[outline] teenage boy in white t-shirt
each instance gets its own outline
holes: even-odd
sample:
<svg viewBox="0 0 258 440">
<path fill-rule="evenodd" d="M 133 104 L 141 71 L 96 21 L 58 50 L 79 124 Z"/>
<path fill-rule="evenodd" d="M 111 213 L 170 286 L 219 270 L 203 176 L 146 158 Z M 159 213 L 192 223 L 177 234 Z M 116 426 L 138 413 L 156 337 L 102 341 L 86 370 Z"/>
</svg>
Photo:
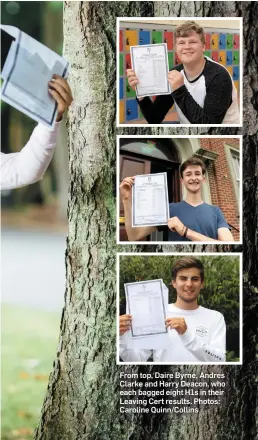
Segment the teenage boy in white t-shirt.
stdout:
<svg viewBox="0 0 258 440">
<path fill-rule="evenodd" d="M 198 297 L 204 284 L 204 267 L 201 261 L 193 257 L 185 257 L 176 261 L 172 269 L 172 284 L 177 293 L 177 298 L 175 303 L 168 306 L 168 317 L 165 322 L 169 332 L 169 344 L 166 349 L 156 350 L 135 350 L 127 349 L 124 335 L 130 329 L 133 316 L 126 314 L 120 316 L 119 328 L 120 334 L 120 345 L 119 350 L 120 358 L 124 361 L 131 362 L 146 362 L 153 353 L 153 362 L 185 362 L 189 363 L 194 362 L 225 362 L 226 344 L 226 327 L 223 315 L 220 312 L 208 309 L 198 305 Z"/>
<path fill-rule="evenodd" d="M 43 178 L 45 172 L 52 159 L 61 121 L 63 114 L 71 104 L 73 99 L 70 87 L 65 79 L 58 75 L 53 75 L 52 79 L 49 83 L 49 92 L 57 103 L 57 116 L 55 125 L 53 131 L 49 130 L 45 125 L 39 123 L 33 131 L 31 136 L 28 142 L 20 152 L 8 154 L 1 153 L 1 167 L 0 178 L 1 184 L 0 186 L 1 190 L 8 190 L 24 186 L 35 182 Z"/>
</svg>

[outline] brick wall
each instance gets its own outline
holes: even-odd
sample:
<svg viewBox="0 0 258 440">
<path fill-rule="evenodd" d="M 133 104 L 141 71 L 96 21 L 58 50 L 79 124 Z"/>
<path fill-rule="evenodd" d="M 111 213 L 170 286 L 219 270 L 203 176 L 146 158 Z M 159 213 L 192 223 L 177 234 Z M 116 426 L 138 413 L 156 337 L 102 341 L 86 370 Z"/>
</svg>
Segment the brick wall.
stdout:
<svg viewBox="0 0 258 440">
<path fill-rule="evenodd" d="M 212 204 L 217 205 L 220 207 L 228 223 L 229 223 L 238 229 L 240 228 L 238 208 L 233 185 L 230 169 L 228 165 L 228 160 L 226 155 L 224 146 L 225 144 L 233 146 L 238 149 L 240 148 L 239 143 L 239 139 L 227 138 L 202 138 L 200 141 L 201 147 L 218 153 L 217 159 L 208 166 L 208 174 L 211 193 Z M 235 240 L 239 240 L 239 232 L 231 230 Z"/>
</svg>

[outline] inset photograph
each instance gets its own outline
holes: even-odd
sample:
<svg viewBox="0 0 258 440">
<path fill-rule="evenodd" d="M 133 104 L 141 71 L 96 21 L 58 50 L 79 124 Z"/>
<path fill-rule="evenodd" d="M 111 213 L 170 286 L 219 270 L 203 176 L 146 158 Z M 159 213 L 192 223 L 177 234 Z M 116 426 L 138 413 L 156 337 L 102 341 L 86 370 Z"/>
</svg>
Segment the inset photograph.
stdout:
<svg viewBox="0 0 258 440">
<path fill-rule="evenodd" d="M 124 244 L 129 241 L 143 244 L 171 242 L 183 243 L 188 242 L 197 242 L 201 243 L 222 242 L 226 244 L 242 243 L 242 166 L 241 159 L 242 155 L 241 136 L 231 136 L 186 136 L 168 137 L 140 136 L 136 137 L 128 136 L 118 136 L 117 141 L 117 214 L 117 244 Z"/>
<path fill-rule="evenodd" d="M 242 289 L 240 277 L 242 266 L 242 255 L 225 253 L 211 254 L 163 254 L 151 253 L 141 254 L 118 254 L 117 340 L 117 363 L 198 364 L 242 364 Z"/>
<path fill-rule="evenodd" d="M 179 125 L 218 126 L 222 124 L 229 126 L 242 126 L 242 18 L 233 18 L 229 17 L 219 18 L 141 18 L 117 18 L 117 126 L 136 125 L 158 125 L 162 124 Z"/>
</svg>

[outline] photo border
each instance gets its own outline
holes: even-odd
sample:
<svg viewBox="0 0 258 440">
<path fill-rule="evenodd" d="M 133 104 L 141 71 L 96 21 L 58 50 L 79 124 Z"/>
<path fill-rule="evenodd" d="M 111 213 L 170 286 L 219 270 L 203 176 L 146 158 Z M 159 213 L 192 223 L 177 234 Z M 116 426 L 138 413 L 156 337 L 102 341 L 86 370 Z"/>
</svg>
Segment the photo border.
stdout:
<svg viewBox="0 0 258 440">
<path fill-rule="evenodd" d="M 243 245 L 243 165 L 242 161 L 243 151 L 243 135 L 117 135 L 116 140 L 116 195 L 117 193 L 116 202 L 116 244 L 124 246 L 133 245 L 168 245 L 172 244 L 176 245 L 209 244 L 209 245 L 213 244 L 217 245 L 221 244 L 226 245 Z M 119 223 L 120 205 L 119 206 L 120 198 L 120 192 L 119 188 L 120 184 L 120 165 L 119 154 L 120 138 L 127 138 L 129 139 L 134 138 L 145 138 L 149 139 L 153 138 L 158 139 L 167 138 L 176 139 L 187 139 L 194 138 L 192 139 L 210 138 L 221 139 L 238 138 L 239 140 L 240 175 L 239 207 L 240 233 L 240 241 L 219 241 L 215 242 L 207 241 L 192 241 L 188 242 L 184 241 L 130 241 L 119 241 L 119 235 L 120 227 Z"/>
<path fill-rule="evenodd" d="M 116 53 L 116 126 L 125 128 L 158 127 L 168 128 L 185 127 L 220 127 L 224 128 L 239 127 L 243 127 L 243 17 L 164 17 L 117 17 L 116 28 L 117 35 L 116 36 L 116 44 L 117 48 Z M 189 21 L 187 20 L 197 21 L 208 20 L 213 21 L 217 20 L 226 21 L 235 21 L 239 23 L 239 73 L 240 71 L 239 86 L 239 102 L 240 124 L 147 124 L 147 120 L 145 124 L 136 124 L 132 123 L 124 124 L 120 124 L 119 117 L 119 77 L 120 79 L 119 70 L 119 38 L 120 22 L 145 22 L 147 23 L 151 21 L 163 21 L 171 20 L 176 21 Z"/>
<path fill-rule="evenodd" d="M 149 252 L 143 252 L 139 253 L 135 252 L 126 252 L 124 253 L 118 252 L 116 259 L 117 288 L 116 313 L 116 364 L 119 365 L 200 365 L 202 366 L 211 365 L 215 366 L 220 365 L 243 365 L 243 277 L 242 273 L 243 267 L 243 256 L 241 252 L 190 252 L 186 253 L 170 252 L 161 253 Z M 189 256 L 239 256 L 239 343 L 240 353 L 238 362 L 203 362 L 205 361 L 197 362 L 156 362 L 152 361 L 140 362 L 130 362 L 126 361 L 124 362 L 119 360 L 119 313 L 120 305 L 119 301 L 120 293 L 120 256 L 176 256 L 180 257 Z"/>
</svg>

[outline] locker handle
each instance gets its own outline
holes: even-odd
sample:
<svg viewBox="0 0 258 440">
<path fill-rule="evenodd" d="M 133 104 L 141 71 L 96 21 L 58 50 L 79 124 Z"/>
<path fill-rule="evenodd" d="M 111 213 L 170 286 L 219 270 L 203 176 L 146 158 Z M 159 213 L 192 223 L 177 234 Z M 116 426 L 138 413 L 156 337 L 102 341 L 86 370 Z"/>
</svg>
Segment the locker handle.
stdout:
<svg viewBox="0 0 258 440">
<path fill-rule="evenodd" d="M 152 42 L 154 45 L 156 43 L 155 39 L 153 39 Z"/>
<path fill-rule="evenodd" d="M 127 86 L 127 92 L 130 92 L 130 86 Z"/>
<path fill-rule="evenodd" d="M 235 61 L 237 59 L 235 55 L 233 58 Z"/>
<path fill-rule="evenodd" d="M 127 115 L 130 115 L 131 113 L 131 111 L 128 107 L 127 111 Z"/>
<path fill-rule="evenodd" d="M 222 40 L 220 40 L 219 44 L 222 45 Z"/>
<path fill-rule="evenodd" d="M 230 59 L 228 55 L 227 57 L 227 61 L 231 60 Z"/>
<path fill-rule="evenodd" d="M 220 61 L 224 60 L 223 59 L 220 55 Z"/>
<path fill-rule="evenodd" d="M 126 45 L 130 45 L 130 42 L 128 36 L 126 39 Z"/>
<path fill-rule="evenodd" d="M 215 43 L 213 39 L 212 40 L 212 45 L 216 44 Z"/>
<path fill-rule="evenodd" d="M 164 42 L 165 43 L 167 43 L 167 39 L 165 37 Z"/>
<path fill-rule="evenodd" d="M 140 43 L 144 42 L 143 41 L 142 37 L 141 39 L 140 37 Z"/>
<path fill-rule="evenodd" d="M 234 45 L 238 44 L 237 43 L 235 39 L 234 41 Z"/>
<path fill-rule="evenodd" d="M 126 64 L 127 69 L 131 68 L 130 67 L 130 63 L 128 61 Z"/>
</svg>

